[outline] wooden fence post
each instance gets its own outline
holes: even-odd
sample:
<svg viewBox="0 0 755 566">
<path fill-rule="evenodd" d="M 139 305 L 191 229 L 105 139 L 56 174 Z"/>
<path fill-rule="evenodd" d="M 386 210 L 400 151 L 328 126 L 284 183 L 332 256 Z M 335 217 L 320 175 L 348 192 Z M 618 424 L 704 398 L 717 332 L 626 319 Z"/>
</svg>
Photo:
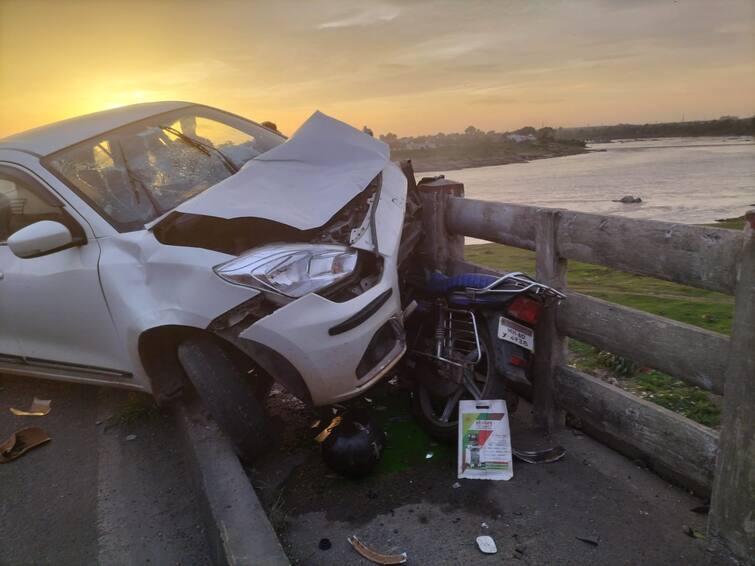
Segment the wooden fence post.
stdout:
<svg viewBox="0 0 755 566">
<path fill-rule="evenodd" d="M 554 305 L 545 311 L 536 329 L 536 351 L 533 368 L 533 397 L 536 421 L 539 426 L 549 432 L 564 425 L 564 411 L 557 406 L 555 396 L 556 368 L 566 362 L 566 338 L 560 334 L 556 324 L 556 309 Z M 536 280 L 561 290 L 566 288 L 567 261 L 558 255 L 557 234 L 560 210 L 539 210 L 536 219 Z"/>
<path fill-rule="evenodd" d="M 714 548 L 723 548 L 746 560 L 755 560 L 755 211 L 749 211 L 746 216 L 742 253 L 735 295 L 735 306 L 728 364 L 725 375 L 722 427 L 708 523 L 708 534 Z"/>
<path fill-rule="evenodd" d="M 431 181 L 418 184 L 417 190 L 422 202 L 422 226 L 424 237 L 420 249 L 420 255 L 425 268 L 451 274 L 454 265 L 461 262 L 464 256 L 464 236 L 450 234 L 445 223 L 449 197 L 464 197 L 464 184 L 442 178 Z"/>
</svg>

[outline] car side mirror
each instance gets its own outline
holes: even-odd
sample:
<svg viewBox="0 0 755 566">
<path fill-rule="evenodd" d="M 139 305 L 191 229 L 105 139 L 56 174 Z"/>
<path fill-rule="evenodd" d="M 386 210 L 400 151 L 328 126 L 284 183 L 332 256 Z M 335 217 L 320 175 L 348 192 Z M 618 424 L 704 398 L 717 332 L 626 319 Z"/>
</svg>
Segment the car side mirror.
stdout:
<svg viewBox="0 0 755 566">
<path fill-rule="evenodd" d="M 11 251 L 19 258 L 32 258 L 68 247 L 74 243 L 74 239 L 70 231 L 66 226 L 59 222 L 48 220 L 42 220 L 29 225 L 15 232 L 6 240 Z"/>
</svg>

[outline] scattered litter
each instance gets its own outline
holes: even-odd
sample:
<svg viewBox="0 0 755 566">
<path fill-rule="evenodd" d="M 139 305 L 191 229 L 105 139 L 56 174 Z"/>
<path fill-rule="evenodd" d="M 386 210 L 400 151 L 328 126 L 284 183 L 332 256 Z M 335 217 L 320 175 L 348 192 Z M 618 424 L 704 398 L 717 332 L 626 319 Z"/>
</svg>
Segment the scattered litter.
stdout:
<svg viewBox="0 0 755 566">
<path fill-rule="evenodd" d="M 330 539 L 326 538 L 321 538 L 318 544 L 318 548 L 321 550 L 328 550 L 330 549 L 332 545 Z"/>
<path fill-rule="evenodd" d="M 425 456 L 425 459 L 431 459 L 433 456 L 434 455 L 432 451 L 428 451 Z"/>
<path fill-rule="evenodd" d="M 136 439 L 138 437 L 134 434 L 128 434 L 125 439 L 128 441 L 132 441 Z"/>
<path fill-rule="evenodd" d="M 51 409 L 51 400 L 47 400 L 39 399 L 35 397 L 32 402 L 30 408 L 26 411 L 14 408 L 10 408 L 10 411 L 17 416 L 44 416 L 50 413 Z"/>
<path fill-rule="evenodd" d="M 697 506 L 689 510 L 691 511 L 698 514 L 707 514 L 709 511 L 710 506 L 709 504 L 705 504 L 703 505 Z"/>
<path fill-rule="evenodd" d="M 551 448 L 542 450 L 519 450 L 515 448 L 512 450 L 514 457 L 527 463 L 535 464 L 556 462 L 565 456 L 566 450 L 560 446 L 556 446 Z"/>
<path fill-rule="evenodd" d="M 596 548 L 599 544 L 599 540 L 597 538 L 591 537 L 584 537 L 576 536 L 575 538 L 592 546 L 596 546 Z"/>
<path fill-rule="evenodd" d="M 377 552 L 369 548 L 360 541 L 355 534 L 346 539 L 358 553 L 365 558 L 375 563 L 385 565 L 391 565 L 404 564 L 407 560 L 407 555 L 405 551 L 399 554 L 385 554 Z"/>
<path fill-rule="evenodd" d="M 494 540 L 490 536 L 484 535 L 482 536 L 478 536 L 476 539 L 477 544 L 480 551 L 486 554 L 493 554 L 497 553 L 497 548 Z"/>
<path fill-rule="evenodd" d="M 698 530 L 693 528 L 686 525 L 682 525 L 682 531 L 688 536 L 692 538 L 699 539 L 704 539 L 706 538 L 705 534 Z"/>
<path fill-rule="evenodd" d="M 0 463 L 7 463 L 14 460 L 33 448 L 43 444 L 51 440 L 51 439 L 43 429 L 36 427 L 29 427 L 20 430 L 12 434 L 8 440 L 0 444 Z"/>
<path fill-rule="evenodd" d="M 459 482 L 455 482 L 452 486 L 453 489 L 457 489 L 461 487 L 461 484 Z"/>
<path fill-rule="evenodd" d="M 482 522 L 480 526 L 481 526 L 482 529 L 488 529 L 489 527 L 489 526 L 486 522 Z"/>
<path fill-rule="evenodd" d="M 98 420 L 95 422 L 96 426 L 97 426 L 101 425 L 103 422 L 102 420 Z"/>
</svg>

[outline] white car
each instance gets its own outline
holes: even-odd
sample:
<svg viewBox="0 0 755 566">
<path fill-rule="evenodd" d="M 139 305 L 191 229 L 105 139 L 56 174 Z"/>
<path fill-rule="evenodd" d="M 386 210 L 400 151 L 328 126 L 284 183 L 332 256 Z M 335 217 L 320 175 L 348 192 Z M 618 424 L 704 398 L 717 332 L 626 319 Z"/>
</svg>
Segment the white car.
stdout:
<svg viewBox="0 0 755 566">
<path fill-rule="evenodd" d="M 274 379 L 304 401 L 321 406 L 358 396 L 385 375 L 406 351 L 396 268 L 407 200 L 407 177 L 390 159 L 387 145 L 343 123 L 316 112 L 289 140 L 273 129 L 217 109 L 184 102 L 163 102 L 130 106 L 55 123 L 0 140 L 0 372 L 120 387 L 153 393 L 160 401 L 179 397 L 188 377 L 217 421 L 229 433 L 243 455 L 252 456 L 268 441 L 260 400 Z"/>
</svg>

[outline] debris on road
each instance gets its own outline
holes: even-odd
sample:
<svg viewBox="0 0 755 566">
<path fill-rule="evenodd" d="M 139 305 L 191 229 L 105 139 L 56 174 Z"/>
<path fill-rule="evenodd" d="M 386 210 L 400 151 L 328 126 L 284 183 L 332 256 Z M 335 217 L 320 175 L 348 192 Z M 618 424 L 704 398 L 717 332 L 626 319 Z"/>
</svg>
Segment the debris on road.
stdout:
<svg viewBox="0 0 755 566">
<path fill-rule="evenodd" d="M 384 565 L 391 565 L 404 564 L 407 560 L 407 555 L 405 551 L 399 554 L 385 554 L 374 551 L 361 542 L 355 534 L 346 539 L 360 555 L 374 563 Z"/>
<path fill-rule="evenodd" d="M 461 487 L 461 484 L 459 482 L 455 482 L 452 486 L 453 489 L 457 489 Z"/>
<path fill-rule="evenodd" d="M 686 525 L 682 525 L 682 531 L 688 536 L 692 538 L 700 539 L 704 539 L 706 538 L 705 534 L 698 530 L 693 528 Z"/>
<path fill-rule="evenodd" d="M 328 550 L 331 548 L 332 544 L 329 538 L 321 538 L 318 544 L 318 548 L 321 550 Z"/>
<path fill-rule="evenodd" d="M 560 446 L 556 446 L 548 449 L 538 450 L 519 450 L 515 448 L 512 451 L 514 457 L 527 463 L 535 464 L 556 462 L 565 456 L 566 450 Z"/>
<path fill-rule="evenodd" d="M 126 441 L 132 441 L 136 439 L 138 437 L 134 434 L 130 434 L 125 437 Z"/>
<path fill-rule="evenodd" d="M 35 398 L 33 400 L 29 409 L 25 411 L 17 408 L 10 408 L 11 413 L 17 416 L 44 416 L 50 413 L 51 409 L 51 400 L 46 400 Z"/>
<path fill-rule="evenodd" d="M 38 427 L 29 427 L 20 430 L 12 434 L 8 440 L 0 444 L 0 463 L 7 463 L 19 457 L 28 451 L 51 440 L 51 439 L 44 430 Z"/>
<path fill-rule="evenodd" d="M 490 536 L 484 535 L 476 537 L 476 542 L 480 551 L 486 554 L 493 554 L 497 553 L 497 547 L 494 540 Z"/>
<path fill-rule="evenodd" d="M 577 536 L 574 538 L 592 546 L 596 546 L 596 548 L 599 544 L 599 540 L 597 538 L 591 537 L 583 537 Z"/>
</svg>

